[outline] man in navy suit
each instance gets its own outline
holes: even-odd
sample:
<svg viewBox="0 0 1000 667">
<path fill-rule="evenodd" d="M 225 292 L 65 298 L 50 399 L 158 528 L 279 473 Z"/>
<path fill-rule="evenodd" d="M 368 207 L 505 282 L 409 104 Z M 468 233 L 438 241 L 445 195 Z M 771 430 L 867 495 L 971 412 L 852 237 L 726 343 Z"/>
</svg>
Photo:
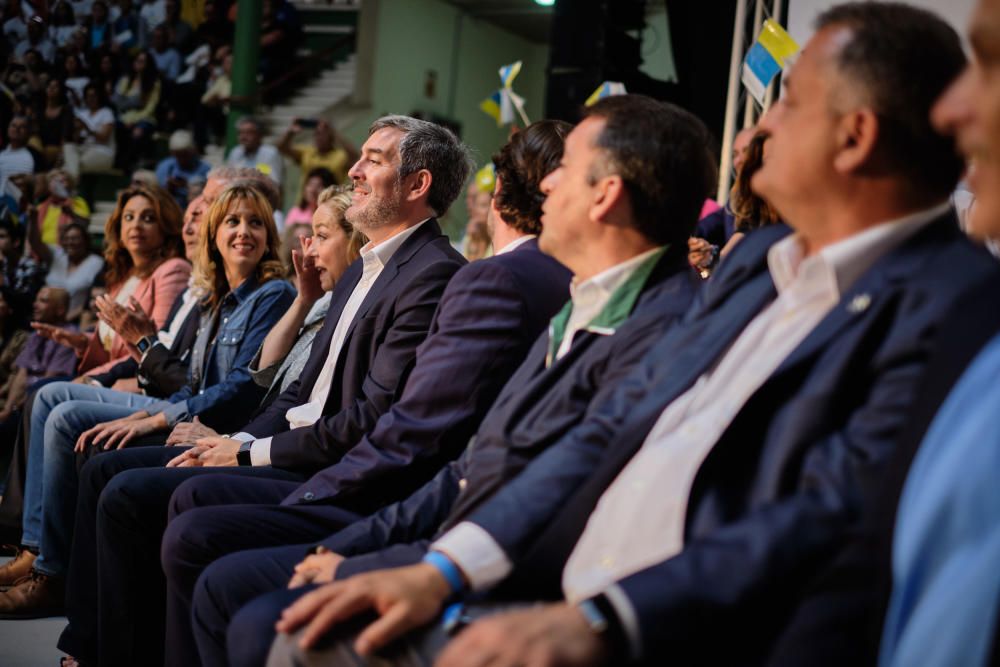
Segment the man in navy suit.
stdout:
<svg viewBox="0 0 1000 667">
<path fill-rule="evenodd" d="M 311 591 L 286 611 L 279 629 L 302 634 L 278 638 L 271 653 L 272 664 L 312 664 L 313 657 L 341 665 L 379 648 L 409 629 L 434 621 L 446 598 L 470 589 L 481 593 L 499 586 L 520 600 L 563 596 L 564 601 L 475 621 L 451 643 L 436 625 L 409 642 L 395 643 L 386 655 L 393 664 L 425 664 L 438 654 L 438 665 L 597 664 L 612 662 L 743 664 L 762 660 L 808 579 L 843 539 L 878 484 L 885 461 L 907 419 L 935 334 L 958 296 L 998 273 L 993 261 L 963 237 L 947 202 L 963 167 L 952 142 L 935 133 L 927 120 L 931 104 L 963 66 L 964 58 L 956 33 L 932 14 L 902 5 L 862 3 L 838 6 L 821 15 L 814 35 L 786 79 L 785 95 L 760 123 L 770 135 L 769 156 L 752 184 L 795 228 L 770 227 L 753 233 L 727 258 L 683 323 L 671 330 L 601 407 L 469 518 L 435 541 L 424 564 L 361 575 Z M 318 655 L 308 652 L 332 625 L 370 607 L 376 599 L 379 618 L 352 642 L 336 641 Z M 473 619 L 491 610 L 477 605 L 463 615 Z M 589 118 L 575 130 L 598 132 Z M 883 82 L 899 80 L 911 85 L 887 89 Z"/>
<path fill-rule="evenodd" d="M 616 385 L 666 329 L 685 313 L 693 298 L 699 280 L 687 264 L 685 242 L 710 183 L 707 132 L 702 123 L 685 111 L 632 95 L 602 105 L 605 112 L 627 121 L 607 138 L 614 145 L 613 164 L 629 163 L 631 171 L 640 167 L 657 176 L 634 184 L 631 195 L 618 191 L 613 198 L 570 209 L 563 206 L 547 210 L 539 244 L 574 271 L 573 298 L 534 345 L 527 358 L 502 391 L 461 459 L 442 470 L 437 477 L 404 501 L 387 507 L 322 541 L 328 552 L 311 556 L 298 565 L 308 545 L 242 552 L 213 562 L 199 579 L 192 618 L 203 664 L 262 664 L 274 634 L 273 625 L 291 591 L 265 596 L 245 609 L 230 623 L 232 615 L 255 596 L 285 588 L 295 568 L 297 580 L 317 582 L 375 568 L 419 562 L 433 536 L 464 518 L 571 428 Z M 501 189 L 512 189 L 511 207 L 494 207 L 493 216 L 501 220 L 515 214 L 518 206 L 538 207 L 537 190 L 541 175 L 557 168 L 557 161 L 511 160 L 519 151 L 521 132 L 494 159 Z M 641 226 L 630 218 L 633 207 L 646 211 L 647 223 Z M 577 159 L 574 145 L 567 145 L 565 160 Z M 531 174 L 531 191 L 523 192 L 525 172 Z"/>
<path fill-rule="evenodd" d="M 771 665 L 829 665 L 866 664 L 938 666 L 1000 664 L 1000 647 L 996 630 L 1000 585 L 996 567 L 998 556 L 997 527 L 1000 523 L 996 478 L 998 447 L 997 411 L 1000 397 L 996 380 L 1000 361 L 1000 308 L 996 307 L 1000 283 L 986 283 L 957 303 L 942 329 L 911 420 L 887 469 L 883 489 L 851 540 L 815 581 L 768 660 Z M 1000 42 L 1000 2 L 981 0 L 970 22 L 970 42 L 975 57 L 964 73 L 935 105 L 932 118 L 939 128 L 955 134 L 959 147 L 976 165 L 969 179 L 975 193 L 974 232 L 989 239 L 1000 239 L 1000 58 L 992 46 Z"/>
<path fill-rule="evenodd" d="M 352 169 L 355 199 L 345 215 L 372 240 L 335 286 L 324 328 L 318 333 L 302 375 L 266 409 L 252 418 L 236 439 L 215 438 L 208 443 L 197 462 L 208 465 L 258 464 L 227 468 L 228 472 L 302 481 L 308 474 L 337 460 L 375 426 L 402 391 L 449 280 L 466 263 L 441 233 L 434 216 L 444 213 L 460 191 L 472 165 L 467 150 L 451 132 L 434 124 L 400 116 L 387 116 L 373 123 L 362 158 Z M 162 653 L 163 578 L 156 556 L 166 518 L 166 504 L 175 486 L 193 475 L 212 472 L 212 468 L 161 467 L 180 453 L 177 447 L 146 447 L 97 455 L 83 466 L 73 549 L 67 585 L 67 609 L 70 622 L 59 645 L 73 656 L 110 663 L 137 664 Z M 98 605 L 98 576 L 102 582 L 106 603 Z M 121 535 L 97 535 L 99 525 L 111 532 L 121 528 Z M 98 502 L 104 512 L 98 520 Z M 114 476 L 114 487 L 105 489 Z"/>
</svg>

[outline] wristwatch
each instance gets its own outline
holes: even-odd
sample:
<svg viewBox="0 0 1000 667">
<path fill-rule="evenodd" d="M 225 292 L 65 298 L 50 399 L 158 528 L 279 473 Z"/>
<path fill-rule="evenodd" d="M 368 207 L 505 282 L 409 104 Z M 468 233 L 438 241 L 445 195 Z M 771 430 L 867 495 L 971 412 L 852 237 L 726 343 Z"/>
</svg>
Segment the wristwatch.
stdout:
<svg viewBox="0 0 1000 667">
<path fill-rule="evenodd" d="M 252 466 L 251 449 L 253 441 L 248 441 L 241 443 L 236 456 L 239 467 L 240 466 Z"/>
<path fill-rule="evenodd" d="M 625 630 L 612 604 L 605 594 L 601 593 L 593 597 L 585 599 L 577 603 L 576 606 L 583 616 L 592 633 L 600 637 L 615 655 L 628 655 L 631 650 Z"/>
<path fill-rule="evenodd" d="M 145 336 L 136 343 L 136 347 L 140 354 L 144 354 L 159 340 L 154 336 Z"/>
</svg>

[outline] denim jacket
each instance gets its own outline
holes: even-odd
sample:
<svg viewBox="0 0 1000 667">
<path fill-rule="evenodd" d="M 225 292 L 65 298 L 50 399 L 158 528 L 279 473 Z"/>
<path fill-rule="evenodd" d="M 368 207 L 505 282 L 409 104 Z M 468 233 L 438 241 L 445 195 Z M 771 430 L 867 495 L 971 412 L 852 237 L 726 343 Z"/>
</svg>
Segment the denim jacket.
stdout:
<svg viewBox="0 0 1000 667">
<path fill-rule="evenodd" d="M 204 312 L 192 351 L 187 385 L 166 399 L 150 405 L 146 409 L 150 415 L 163 411 L 169 425 L 198 416 L 216 429 L 228 430 L 244 423 L 247 415 L 255 409 L 264 391 L 253 382 L 248 370 L 248 365 L 268 332 L 287 310 L 295 296 L 295 289 L 284 280 L 272 280 L 260 285 L 251 278 L 223 298 L 216 312 Z M 218 329 L 213 342 L 212 329 Z"/>
</svg>

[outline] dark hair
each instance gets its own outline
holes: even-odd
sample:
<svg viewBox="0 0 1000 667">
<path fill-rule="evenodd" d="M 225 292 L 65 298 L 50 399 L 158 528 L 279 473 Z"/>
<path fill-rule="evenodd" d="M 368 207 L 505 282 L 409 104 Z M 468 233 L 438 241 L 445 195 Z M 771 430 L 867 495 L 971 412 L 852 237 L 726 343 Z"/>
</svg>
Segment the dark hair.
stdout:
<svg viewBox="0 0 1000 667">
<path fill-rule="evenodd" d="M 121 244 L 120 237 L 123 213 L 127 202 L 134 197 L 143 196 L 152 204 L 158 226 L 164 239 L 160 255 L 165 259 L 184 256 L 184 248 L 181 236 L 182 222 L 182 214 L 174 198 L 165 190 L 157 186 L 133 185 L 123 190 L 119 195 L 115 209 L 105 224 L 105 245 L 104 256 L 107 266 L 105 277 L 106 284 L 110 286 L 118 285 L 125 281 L 133 266 L 133 261 L 127 249 Z"/>
<path fill-rule="evenodd" d="M 155 60 L 149 50 L 145 49 L 138 52 L 133 59 L 132 62 L 140 55 L 146 55 L 146 66 L 138 76 L 140 77 L 140 87 L 142 102 L 145 103 L 152 92 L 159 78 L 159 71 Z M 133 67 L 128 76 L 128 81 L 130 87 L 137 76 Z"/>
<path fill-rule="evenodd" d="M 298 207 L 304 209 L 307 204 L 304 193 L 304 185 L 312 178 L 317 177 L 321 179 L 323 185 L 321 192 L 330 186 L 336 184 L 336 178 L 330 170 L 324 167 L 315 167 L 308 172 L 303 182 L 303 194 L 299 201 Z"/>
<path fill-rule="evenodd" d="M 91 239 L 87 226 L 80 222 L 73 220 L 63 225 L 59 230 L 59 236 L 60 238 L 71 230 L 75 229 L 80 232 L 83 236 L 85 244 L 88 248 L 88 253 L 89 251 Z"/>
<path fill-rule="evenodd" d="M 500 185 L 495 195 L 498 210 L 506 223 L 521 233 L 538 234 L 541 230 L 541 208 L 545 198 L 540 189 L 541 180 L 559 165 L 563 152 L 565 136 L 573 129 L 569 123 L 556 120 L 543 120 L 534 123 L 513 135 L 508 143 L 492 158 Z"/>
<path fill-rule="evenodd" d="M 775 209 L 765 200 L 752 190 L 751 183 L 753 176 L 762 166 L 764 145 L 768 138 L 767 132 L 758 132 L 752 138 L 746 150 L 744 161 L 738 172 L 730 193 L 730 205 L 735 217 L 735 229 L 744 232 L 778 222 L 780 218 Z"/>
<path fill-rule="evenodd" d="M 7 231 L 12 241 L 19 243 L 17 244 L 23 243 L 25 236 L 25 227 L 9 216 L 0 216 L 0 228 Z"/>
<path fill-rule="evenodd" d="M 606 158 L 591 166 L 593 180 L 613 173 L 622 178 L 629 197 L 637 229 L 657 244 L 685 243 L 696 224 L 705 201 L 710 195 L 717 172 L 710 153 L 711 137 L 707 128 L 699 118 L 677 106 L 639 95 L 630 94 L 605 98 L 582 111 L 583 118 L 593 117 L 605 120 L 605 126 L 596 140 L 596 147 L 602 149 Z"/>
<path fill-rule="evenodd" d="M 834 7 L 821 14 L 816 21 L 816 30 L 832 26 L 843 26 L 851 31 L 850 41 L 842 46 L 836 60 L 838 69 L 865 93 L 867 103 L 878 116 L 879 130 L 876 151 L 889 168 L 904 175 L 920 191 L 946 196 L 953 190 L 964 168 L 964 162 L 957 152 L 952 138 L 939 135 L 930 124 L 930 110 L 935 101 L 964 68 L 966 62 L 958 34 L 946 23 L 931 12 L 898 3 L 853 2 Z"/>
<path fill-rule="evenodd" d="M 103 87 L 92 82 L 88 82 L 85 86 L 83 96 L 85 101 L 87 93 L 91 90 L 94 90 L 95 94 L 97 95 L 99 107 L 107 106 L 106 96 Z"/>
<path fill-rule="evenodd" d="M 379 118 L 369 127 L 369 136 L 384 128 L 395 128 L 405 133 L 399 143 L 400 165 L 396 174 L 399 181 L 425 168 L 431 173 L 431 184 L 429 189 L 427 203 L 430 209 L 438 216 L 444 215 L 462 189 L 474 165 L 469 150 L 452 131 L 441 125 L 402 115 L 390 115 Z"/>
</svg>

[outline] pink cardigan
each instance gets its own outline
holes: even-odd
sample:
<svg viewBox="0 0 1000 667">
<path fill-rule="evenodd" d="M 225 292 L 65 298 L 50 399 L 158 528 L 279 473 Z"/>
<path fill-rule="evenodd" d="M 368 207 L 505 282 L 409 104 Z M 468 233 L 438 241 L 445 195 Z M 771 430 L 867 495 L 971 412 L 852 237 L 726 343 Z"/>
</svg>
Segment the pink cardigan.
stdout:
<svg viewBox="0 0 1000 667">
<path fill-rule="evenodd" d="M 132 296 L 141 304 L 144 311 L 150 315 L 158 328 L 162 328 L 177 296 L 187 287 L 191 269 L 190 263 L 181 258 L 173 258 L 165 261 L 147 278 L 139 282 Z M 106 372 L 114 365 L 129 358 L 130 354 L 126 343 L 116 334 L 113 338 L 110 353 L 102 346 L 97 329 L 90 334 L 87 349 L 77 368 L 80 374 L 98 374 Z M 108 292 L 111 297 L 116 296 L 124 283 L 113 286 Z"/>
</svg>

